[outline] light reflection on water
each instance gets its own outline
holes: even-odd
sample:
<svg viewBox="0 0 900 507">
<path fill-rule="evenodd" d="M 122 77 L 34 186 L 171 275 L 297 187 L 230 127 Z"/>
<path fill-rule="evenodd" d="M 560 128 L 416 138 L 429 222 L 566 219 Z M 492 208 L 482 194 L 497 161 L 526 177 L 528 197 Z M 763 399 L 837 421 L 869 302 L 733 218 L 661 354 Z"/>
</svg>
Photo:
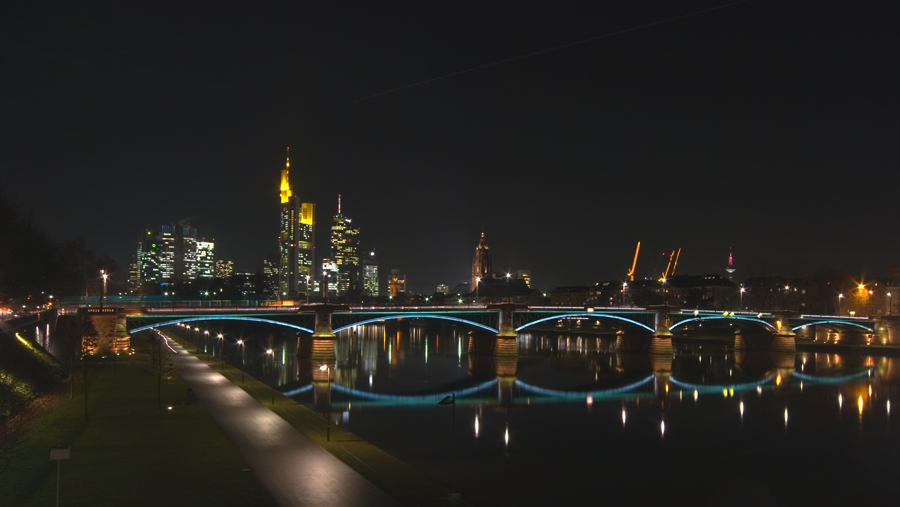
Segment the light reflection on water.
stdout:
<svg viewBox="0 0 900 507">
<path fill-rule="evenodd" d="M 850 466 L 823 467 L 820 463 L 877 462 L 890 459 L 900 448 L 890 414 L 890 395 L 898 388 L 897 359 L 812 352 L 785 354 L 734 350 L 724 343 L 676 341 L 672 358 L 616 351 L 616 338 L 548 333 L 520 334 L 518 340 L 505 342 L 489 336 L 471 337 L 466 329 L 451 326 L 365 325 L 342 332 L 333 344 L 333 383 L 345 389 L 307 389 L 294 398 L 322 414 L 330 410 L 332 421 L 447 483 L 454 467 L 450 459 L 450 411 L 435 404 L 445 394 L 480 388 L 457 399 L 456 418 L 470 423 L 456 425 L 462 493 L 480 503 L 539 505 L 567 501 L 577 504 L 597 489 L 600 476 L 609 497 L 641 502 L 672 499 L 671 494 L 691 494 L 700 504 L 719 493 L 713 485 L 699 491 L 685 487 L 701 475 L 705 484 L 743 484 L 750 504 L 793 499 L 805 504 L 817 497 L 828 480 L 842 485 L 836 496 L 822 496 L 828 504 L 842 498 L 840 491 L 860 493 L 853 480 L 870 485 L 864 493 L 876 499 L 883 491 L 877 486 L 887 467 L 868 471 Z M 289 392 L 310 384 L 317 367 L 309 337 L 247 326 L 249 341 L 273 347 L 281 361 L 268 363 L 250 346 L 243 359 L 248 372 Z M 772 464 L 784 459 L 806 465 L 768 474 Z M 522 477 L 540 475 L 539 488 L 522 488 Z M 844 395 L 855 401 L 852 415 L 844 413 Z M 229 363 L 239 364 L 239 357 L 226 348 Z M 365 398 L 364 393 L 394 396 L 389 399 Z M 643 486 L 651 478 L 656 488 Z"/>
</svg>

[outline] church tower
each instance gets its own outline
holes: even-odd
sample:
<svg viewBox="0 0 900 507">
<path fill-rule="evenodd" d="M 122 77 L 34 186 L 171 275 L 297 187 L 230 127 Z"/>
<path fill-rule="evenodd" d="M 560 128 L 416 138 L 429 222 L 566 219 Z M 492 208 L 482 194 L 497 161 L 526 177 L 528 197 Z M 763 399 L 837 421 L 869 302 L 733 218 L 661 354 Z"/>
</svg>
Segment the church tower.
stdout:
<svg viewBox="0 0 900 507">
<path fill-rule="evenodd" d="M 470 290 L 472 292 L 476 291 L 478 280 L 491 276 L 492 270 L 489 247 L 487 246 L 484 233 L 482 231 L 480 241 L 476 249 L 473 262 Z"/>
</svg>

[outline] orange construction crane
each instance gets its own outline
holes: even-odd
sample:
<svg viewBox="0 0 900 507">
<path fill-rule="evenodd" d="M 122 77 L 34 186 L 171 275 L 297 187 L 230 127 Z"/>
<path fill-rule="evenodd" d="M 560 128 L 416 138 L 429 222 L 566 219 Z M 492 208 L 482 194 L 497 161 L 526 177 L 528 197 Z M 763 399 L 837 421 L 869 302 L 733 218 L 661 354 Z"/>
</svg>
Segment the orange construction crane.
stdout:
<svg viewBox="0 0 900 507">
<path fill-rule="evenodd" d="M 629 281 L 633 281 L 634 279 L 633 275 L 635 270 L 636 264 L 638 257 L 640 246 L 640 241 L 638 241 L 634 256 L 633 264 L 631 268 L 628 272 L 627 275 L 629 279 Z"/>
<path fill-rule="evenodd" d="M 667 279 L 670 274 L 670 268 L 671 270 L 671 275 L 674 276 L 675 270 L 677 266 L 678 259 L 680 256 L 681 248 L 677 248 L 677 255 L 674 249 L 670 255 L 668 264 L 666 270 L 662 275 L 661 279 Z M 674 264 L 672 263 L 674 258 Z"/>
</svg>

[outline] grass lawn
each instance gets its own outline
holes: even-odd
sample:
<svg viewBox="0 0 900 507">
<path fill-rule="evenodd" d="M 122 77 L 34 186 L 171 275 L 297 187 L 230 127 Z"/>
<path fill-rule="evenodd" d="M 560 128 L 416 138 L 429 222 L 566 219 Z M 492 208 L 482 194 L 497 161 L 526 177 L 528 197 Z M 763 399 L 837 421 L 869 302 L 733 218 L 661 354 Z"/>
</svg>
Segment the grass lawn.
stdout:
<svg viewBox="0 0 900 507">
<path fill-rule="evenodd" d="M 71 446 L 71 459 L 61 462 L 60 505 L 111 506 L 267 506 L 275 504 L 258 483 L 247 465 L 201 405 L 184 405 L 186 386 L 177 375 L 163 381 L 162 396 L 164 410 L 157 410 L 157 382 L 146 359 L 136 356 L 119 357 L 117 362 L 94 367 L 98 373 L 88 391 L 90 420 L 85 422 L 82 384 L 76 382 L 74 399 L 69 399 L 67 385 L 45 399 L 46 407 L 41 410 L 27 441 L 20 445 L 13 466 L 0 476 L 0 504 L 12 506 L 51 506 L 55 504 L 56 486 L 56 462 L 49 462 L 49 448 L 60 444 Z"/>
</svg>

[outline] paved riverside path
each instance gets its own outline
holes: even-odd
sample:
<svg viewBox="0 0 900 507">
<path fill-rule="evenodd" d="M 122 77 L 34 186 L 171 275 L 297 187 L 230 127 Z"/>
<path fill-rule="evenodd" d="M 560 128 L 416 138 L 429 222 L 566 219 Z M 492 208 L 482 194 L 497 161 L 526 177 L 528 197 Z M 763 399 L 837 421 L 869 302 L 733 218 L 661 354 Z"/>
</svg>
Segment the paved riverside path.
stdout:
<svg viewBox="0 0 900 507">
<path fill-rule="evenodd" d="M 397 506 L 397 502 L 337 458 L 291 426 L 279 416 L 180 346 L 173 343 L 180 363 L 180 375 L 246 461 L 264 488 L 268 491 L 279 506 Z"/>
</svg>

